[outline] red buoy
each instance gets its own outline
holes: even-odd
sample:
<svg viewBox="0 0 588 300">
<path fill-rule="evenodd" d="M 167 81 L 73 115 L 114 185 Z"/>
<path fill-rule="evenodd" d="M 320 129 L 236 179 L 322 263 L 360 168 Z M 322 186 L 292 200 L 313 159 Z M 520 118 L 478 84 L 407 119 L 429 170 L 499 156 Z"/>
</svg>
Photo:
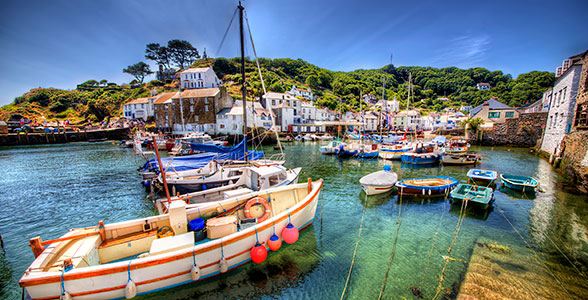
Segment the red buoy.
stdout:
<svg viewBox="0 0 588 300">
<path fill-rule="evenodd" d="M 297 228 L 290 223 L 282 230 L 282 236 L 285 243 L 291 244 L 295 243 L 298 240 L 299 236 L 299 232 Z"/>
<path fill-rule="evenodd" d="M 272 235 L 268 241 L 268 245 L 269 247 L 272 251 L 276 251 L 279 250 L 282 244 L 282 242 L 280 238 L 275 234 L 273 235 Z"/>
<path fill-rule="evenodd" d="M 258 264 L 264 262 L 267 257 L 267 250 L 264 246 L 259 243 L 258 243 L 250 250 L 251 257 L 253 261 L 254 262 Z"/>
</svg>

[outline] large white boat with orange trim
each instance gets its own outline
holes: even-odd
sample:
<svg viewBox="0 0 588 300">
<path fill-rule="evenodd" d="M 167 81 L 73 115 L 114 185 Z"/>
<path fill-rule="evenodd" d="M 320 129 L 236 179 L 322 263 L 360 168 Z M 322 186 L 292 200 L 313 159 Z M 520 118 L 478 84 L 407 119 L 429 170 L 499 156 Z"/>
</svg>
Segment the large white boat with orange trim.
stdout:
<svg viewBox="0 0 588 300">
<path fill-rule="evenodd" d="M 292 243 L 298 239 L 298 232 L 311 224 L 314 218 L 320 193 L 323 186 L 323 179 L 311 182 L 285 186 L 211 203 L 206 203 L 188 210 L 184 201 L 173 201 L 168 214 L 104 225 L 101 221 L 98 226 L 71 230 L 57 240 L 43 241 L 39 236 L 30 240 L 36 259 L 26 270 L 19 282 L 32 299 L 101 299 L 132 298 L 136 295 L 145 294 L 185 284 L 198 282 L 238 267 L 252 260 L 258 263 L 264 262 L 268 248 L 279 250 L 282 241 Z M 196 240 L 196 232 L 187 231 L 187 227 L 195 222 L 206 222 L 207 237 L 202 240 Z M 248 220 L 249 226 L 241 222 L 237 225 L 236 220 Z"/>
</svg>

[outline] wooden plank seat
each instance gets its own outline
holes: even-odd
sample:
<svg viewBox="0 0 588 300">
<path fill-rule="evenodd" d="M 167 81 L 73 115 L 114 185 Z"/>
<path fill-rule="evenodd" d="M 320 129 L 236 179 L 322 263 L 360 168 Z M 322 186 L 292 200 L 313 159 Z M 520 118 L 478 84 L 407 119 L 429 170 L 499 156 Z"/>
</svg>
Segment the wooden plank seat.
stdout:
<svg viewBox="0 0 588 300">
<path fill-rule="evenodd" d="M 142 239 L 146 237 L 153 236 L 157 234 L 157 229 L 154 229 L 149 231 L 130 234 L 113 239 L 107 240 L 102 242 L 98 249 L 100 249 L 120 244 L 127 243 L 131 241 Z"/>
</svg>

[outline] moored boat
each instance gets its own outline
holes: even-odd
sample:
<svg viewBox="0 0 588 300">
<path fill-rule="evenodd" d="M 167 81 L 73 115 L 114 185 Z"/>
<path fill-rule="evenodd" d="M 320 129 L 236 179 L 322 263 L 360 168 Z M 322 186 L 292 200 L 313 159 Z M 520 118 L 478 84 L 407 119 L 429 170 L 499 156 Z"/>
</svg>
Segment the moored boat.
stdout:
<svg viewBox="0 0 588 300">
<path fill-rule="evenodd" d="M 447 142 L 447 146 L 445 152 L 448 153 L 463 153 L 467 152 L 470 147 L 470 145 L 465 138 L 466 137 L 453 137 Z"/>
<path fill-rule="evenodd" d="M 494 199 L 493 194 L 493 189 L 486 187 L 467 184 L 458 184 L 456 188 L 450 193 L 450 199 L 451 203 L 458 202 L 468 201 L 468 203 L 474 203 L 479 206 L 485 209 L 489 207 L 492 203 Z"/>
<path fill-rule="evenodd" d="M 405 153 L 401 155 L 401 159 L 402 163 L 420 165 L 434 165 L 439 163 L 441 155 L 435 151 L 435 144 L 417 144 L 414 150 L 410 152 Z"/>
<path fill-rule="evenodd" d="M 444 165 L 473 165 L 477 164 L 481 157 L 480 155 L 472 153 L 461 153 L 453 154 L 449 153 L 442 156 L 441 160 Z"/>
<path fill-rule="evenodd" d="M 392 171 L 390 166 L 386 165 L 383 170 L 371 173 L 362 177 L 359 181 L 367 196 L 385 193 L 391 190 L 395 185 L 397 181 L 398 177 L 396 173 Z"/>
<path fill-rule="evenodd" d="M 500 176 L 502 185 L 512 189 L 524 192 L 534 192 L 536 188 L 539 184 L 538 180 L 532 177 L 514 175 L 502 174 Z"/>
<path fill-rule="evenodd" d="M 332 141 L 328 143 L 327 144 L 320 147 L 319 150 L 321 154 L 329 155 L 333 155 L 336 154 L 337 149 L 339 149 L 339 146 L 344 145 L 346 145 L 347 144 L 340 141 Z"/>
<path fill-rule="evenodd" d="M 438 195 L 442 195 L 447 193 L 454 187 L 458 184 L 458 181 L 450 177 L 442 176 L 437 177 L 417 178 L 410 179 L 406 179 L 399 181 L 396 185 L 398 189 L 399 194 L 406 195 L 416 195 L 414 196 L 422 195 L 429 196 Z"/>
<path fill-rule="evenodd" d="M 483 185 L 488 186 L 492 184 L 497 179 L 498 175 L 496 171 L 489 170 L 475 169 L 470 169 L 467 174 L 468 178 L 469 178 L 469 182 L 473 183 L 477 185 Z"/>
<path fill-rule="evenodd" d="M 402 155 L 410 152 L 414 150 L 414 147 L 410 145 L 406 144 L 398 144 L 394 145 L 382 146 L 379 152 L 379 157 L 384 159 L 391 160 L 400 160 Z"/>
<path fill-rule="evenodd" d="M 33 299 L 56 299 L 62 296 L 66 299 L 100 299 L 127 298 L 202 280 L 231 270 L 259 257 L 251 250 L 267 251 L 266 246 L 258 247 L 258 243 L 268 244 L 275 231 L 279 239 L 289 243 L 295 242 L 298 235 L 293 231 L 302 230 L 312 223 L 316 210 L 319 195 L 323 185 L 322 180 L 287 186 L 207 204 L 186 210 L 184 201 L 174 201 L 170 214 L 156 216 L 87 228 L 76 229 L 69 231 L 59 239 L 43 242 L 39 237 L 30 240 L 36 258 L 20 279 L 19 283 Z M 265 219 L 248 227 L 235 224 L 236 216 L 212 217 L 220 207 L 241 217 L 252 214 L 244 211 L 250 207 L 258 207 Z M 196 240 L 196 233 L 187 231 L 188 224 L 205 222 L 201 218 L 207 219 L 208 236 L 202 240 Z"/>
</svg>

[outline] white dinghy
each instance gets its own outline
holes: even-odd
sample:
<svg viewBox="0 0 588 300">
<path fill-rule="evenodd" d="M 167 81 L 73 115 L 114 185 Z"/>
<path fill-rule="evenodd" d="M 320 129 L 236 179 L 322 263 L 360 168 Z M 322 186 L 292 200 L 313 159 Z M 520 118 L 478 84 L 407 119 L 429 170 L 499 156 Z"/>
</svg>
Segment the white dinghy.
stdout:
<svg viewBox="0 0 588 300">
<path fill-rule="evenodd" d="M 360 181 L 361 186 L 368 196 L 378 194 L 385 193 L 391 190 L 395 185 L 398 179 L 397 173 L 391 171 L 391 167 L 387 164 L 382 170 L 369 174 L 361 178 Z"/>
</svg>

